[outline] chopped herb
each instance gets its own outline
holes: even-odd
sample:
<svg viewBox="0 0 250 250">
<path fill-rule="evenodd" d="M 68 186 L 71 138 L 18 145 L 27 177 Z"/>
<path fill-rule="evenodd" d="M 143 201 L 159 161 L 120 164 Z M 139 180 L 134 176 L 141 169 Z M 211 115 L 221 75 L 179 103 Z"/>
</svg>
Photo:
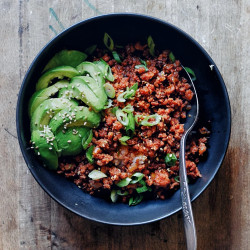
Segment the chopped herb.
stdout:
<svg viewBox="0 0 250 250">
<path fill-rule="evenodd" d="M 117 110 L 119 109 L 117 106 L 111 109 L 111 114 L 112 112 L 115 116 Z"/>
<path fill-rule="evenodd" d="M 104 109 L 107 109 L 111 107 L 112 106 L 113 106 L 112 104 L 112 100 L 110 99 L 108 99 L 107 103 L 104 107 Z"/>
<path fill-rule="evenodd" d="M 184 67 L 185 70 L 190 74 L 191 74 L 192 78 L 191 76 L 192 81 L 195 81 L 196 80 L 196 76 L 194 72 L 191 68 L 187 67 Z"/>
<path fill-rule="evenodd" d="M 174 179 L 175 181 L 179 183 L 180 181 L 180 177 L 178 176 L 177 175 Z"/>
<path fill-rule="evenodd" d="M 107 177 L 107 175 L 99 170 L 94 169 L 94 170 L 91 171 L 88 175 L 88 177 L 92 179 L 93 180 L 97 180 Z"/>
<path fill-rule="evenodd" d="M 122 109 L 122 111 L 128 113 L 132 113 L 134 110 L 133 106 L 130 104 L 127 105 L 127 106 Z"/>
<path fill-rule="evenodd" d="M 128 99 L 129 99 L 135 96 L 136 91 L 138 88 L 138 83 L 135 83 L 132 87 L 128 88 L 127 86 L 127 90 L 119 95 L 117 99 L 118 102 L 125 102 L 127 98 Z"/>
<path fill-rule="evenodd" d="M 93 163 L 94 162 L 93 157 L 94 144 L 93 146 L 92 144 L 91 148 L 90 146 L 86 152 L 86 157 L 90 163 Z"/>
<path fill-rule="evenodd" d="M 115 90 L 113 86 L 111 86 L 113 85 L 109 83 L 105 83 L 104 86 L 105 91 L 108 97 L 110 98 L 114 98 L 115 96 Z"/>
<path fill-rule="evenodd" d="M 129 206 L 134 206 L 138 204 L 142 201 L 143 197 L 144 196 L 140 194 L 135 197 L 131 197 L 129 200 Z"/>
<path fill-rule="evenodd" d="M 131 180 L 132 179 L 130 183 L 133 184 L 134 184 L 140 181 L 141 179 L 142 181 L 142 179 L 145 175 L 143 173 L 137 172 L 135 173 L 131 176 Z"/>
<path fill-rule="evenodd" d="M 167 166 L 174 166 L 176 163 L 177 159 L 176 155 L 172 153 L 168 153 L 165 158 L 165 162 Z"/>
<path fill-rule="evenodd" d="M 127 177 L 126 178 L 122 180 L 116 184 L 118 187 L 124 187 L 128 185 L 130 183 L 131 179 L 132 178 Z"/>
<path fill-rule="evenodd" d="M 152 36 L 149 36 L 147 40 L 148 45 L 150 54 L 153 56 L 155 56 L 155 44 L 153 40 Z"/>
<path fill-rule="evenodd" d="M 162 117 L 160 115 L 156 114 L 148 116 L 146 116 L 140 123 L 140 125 L 145 126 L 152 126 L 156 125 L 160 122 Z M 153 119 L 153 121 L 149 121 L 149 119 Z"/>
<path fill-rule="evenodd" d="M 113 51 L 114 47 L 114 43 L 112 38 L 106 33 L 104 35 L 103 41 L 106 47 L 111 51 Z"/>
<path fill-rule="evenodd" d="M 126 131 L 128 134 L 132 133 L 130 134 L 134 134 L 135 128 L 135 119 L 133 113 L 129 113 L 128 116 L 128 125 L 126 127 Z"/>
<path fill-rule="evenodd" d="M 112 190 L 110 196 L 112 202 L 115 203 L 117 200 L 118 199 L 117 190 Z"/>
<path fill-rule="evenodd" d="M 174 54 L 171 52 L 169 54 L 169 58 L 172 63 L 174 63 L 176 59 L 175 58 Z"/>
<path fill-rule="evenodd" d="M 128 191 L 123 191 L 122 193 L 122 190 L 117 190 L 117 195 L 124 196 L 128 195 L 129 194 Z"/>
<path fill-rule="evenodd" d="M 144 71 L 148 71 L 148 70 L 147 66 L 140 64 L 142 65 L 136 65 L 135 68 L 138 69 L 142 67 L 146 70 Z"/>
<path fill-rule="evenodd" d="M 84 52 L 89 55 L 90 55 L 96 50 L 97 46 L 98 45 L 93 45 L 91 46 L 86 49 L 85 50 Z"/>
<path fill-rule="evenodd" d="M 85 151 L 92 140 L 93 136 L 93 132 L 91 129 L 89 132 L 84 135 L 83 134 L 82 142 L 82 146 Z"/>
<path fill-rule="evenodd" d="M 117 63 L 121 63 L 121 60 L 119 55 L 116 51 L 112 51 L 112 54 Z"/>
<path fill-rule="evenodd" d="M 120 138 L 119 141 L 120 141 L 122 145 L 127 145 L 126 141 L 130 139 L 130 137 L 128 136 L 124 136 Z"/>
<path fill-rule="evenodd" d="M 119 108 L 116 112 L 116 115 L 117 119 L 122 125 L 127 126 L 129 123 L 128 115 L 121 110 Z"/>
<path fill-rule="evenodd" d="M 147 66 L 147 65 L 146 61 L 145 61 L 141 59 L 140 58 L 140 61 L 143 65 Z"/>
</svg>

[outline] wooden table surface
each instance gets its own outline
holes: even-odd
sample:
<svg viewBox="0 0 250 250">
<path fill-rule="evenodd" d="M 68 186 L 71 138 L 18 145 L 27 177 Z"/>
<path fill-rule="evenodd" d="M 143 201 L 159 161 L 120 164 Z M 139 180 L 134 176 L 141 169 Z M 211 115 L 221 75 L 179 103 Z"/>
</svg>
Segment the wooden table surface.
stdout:
<svg viewBox="0 0 250 250">
<path fill-rule="evenodd" d="M 250 249 L 250 163 L 250 117 L 249 113 L 250 101 L 250 0 L 209 0 L 205 1 L 165 0 L 76 0 L 72 1 L 20 0 L 1 0 L 0 5 L 0 63 L 1 67 L 0 74 L 0 129 L 0 157 L 1 161 L 0 170 L 0 249 L 119 249 L 185 249 L 185 239 L 182 221 L 182 216 L 180 212 L 161 221 L 147 225 L 132 227 L 109 226 L 89 221 L 78 216 L 66 210 L 51 199 L 40 187 L 33 178 L 27 168 L 20 151 L 16 135 L 15 114 L 17 97 L 24 75 L 35 56 L 45 44 L 63 29 L 84 19 L 105 13 L 122 12 L 136 12 L 158 17 L 180 27 L 196 39 L 208 52 L 214 60 L 222 73 L 229 93 L 232 110 L 232 131 L 230 143 L 225 160 L 214 180 L 201 196 L 193 203 L 193 207 L 197 230 L 198 240 L 198 249 Z"/>
</svg>

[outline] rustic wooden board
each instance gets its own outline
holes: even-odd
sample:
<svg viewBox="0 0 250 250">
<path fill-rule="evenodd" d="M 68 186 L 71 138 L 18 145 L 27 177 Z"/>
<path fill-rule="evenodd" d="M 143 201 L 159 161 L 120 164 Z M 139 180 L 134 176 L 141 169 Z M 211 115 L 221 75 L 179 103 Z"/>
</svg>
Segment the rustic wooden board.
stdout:
<svg viewBox="0 0 250 250">
<path fill-rule="evenodd" d="M 1 102 L 0 111 L 1 128 L 0 133 L 0 157 L 1 161 L 0 172 L 1 179 L 0 184 L 0 249 L 138 249 L 185 249 L 185 240 L 181 212 L 159 222 L 147 225 L 132 227 L 108 226 L 83 219 L 73 214 L 57 204 L 41 189 L 28 171 L 20 152 L 16 136 L 15 115 L 17 96 L 23 77 L 34 57 L 45 44 L 57 33 L 75 23 L 86 18 L 101 14 L 115 12 L 135 12 L 149 14 L 170 22 L 180 27 L 196 39 L 208 52 L 216 62 L 224 78 L 230 97 L 232 109 L 232 132 L 230 144 L 226 158 L 219 172 L 210 186 L 193 204 L 198 237 L 198 249 L 250 249 L 250 210 L 249 206 L 250 174 L 250 117 L 248 112 L 250 105 L 250 90 L 249 86 L 250 64 L 249 48 L 250 38 L 250 2 L 246 0 L 210 0 L 206 1 L 164 0 L 129 0 L 125 1 L 119 0 L 90 0 L 56 1 L 2 0 L 0 4 L 0 36 L 1 40 L 0 53 L 0 98 Z"/>
</svg>

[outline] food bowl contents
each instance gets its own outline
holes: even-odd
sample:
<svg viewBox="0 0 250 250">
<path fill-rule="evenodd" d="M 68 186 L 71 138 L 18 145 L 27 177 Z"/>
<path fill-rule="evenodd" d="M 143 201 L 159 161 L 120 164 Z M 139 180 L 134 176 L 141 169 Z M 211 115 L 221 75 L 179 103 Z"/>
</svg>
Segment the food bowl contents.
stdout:
<svg viewBox="0 0 250 250">
<path fill-rule="evenodd" d="M 148 37 L 147 44 L 136 43 L 123 46 L 116 45 L 110 36 L 105 32 L 104 39 L 105 48 L 98 48 L 94 45 L 82 52 L 74 50 L 64 50 L 59 52 L 49 61 L 36 85 L 36 91 L 30 99 L 29 108 L 32 147 L 41 159 L 45 166 L 70 179 L 80 188 L 89 193 L 97 195 L 115 202 L 119 201 L 127 202 L 131 205 L 136 205 L 146 198 L 157 198 L 164 199 L 179 188 L 179 154 L 180 140 L 184 130 L 184 124 L 188 111 L 192 108 L 190 104 L 193 94 L 187 79 L 181 76 L 182 67 L 171 51 L 165 50 L 161 52 L 157 51 L 152 36 Z M 190 139 L 186 153 L 187 174 L 191 181 L 202 176 L 196 165 L 206 152 L 207 139 L 209 132 L 204 126 Z M 185 69 L 195 78 L 194 72 L 189 68 Z"/>
</svg>

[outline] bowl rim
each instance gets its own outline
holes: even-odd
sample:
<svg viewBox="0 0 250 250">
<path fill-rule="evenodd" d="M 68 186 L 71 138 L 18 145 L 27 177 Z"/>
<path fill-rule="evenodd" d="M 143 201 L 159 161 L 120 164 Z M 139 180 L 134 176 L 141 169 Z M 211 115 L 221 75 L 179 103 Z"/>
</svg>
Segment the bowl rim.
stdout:
<svg viewBox="0 0 250 250">
<path fill-rule="evenodd" d="M 109 222 L 106 220 L 97 219 L 90 216 L 83 215 L 77 211 L 70 207 L 62 201 L 56 197 L 43 185 L 39 179 L 37 174 L 32 171 L 29 161 L 28 157 L 26 155 L 26 149 L 22 143 L 20 121 L 20 106 L 21 98 L 24 88 L 28 84 L 27 79 L 30 71 L 33 67 L 35 63 L 40 56 L 48 46 L 52 44 L 57 42 L 60 38 L 72 30 L 80 26 L 96 20 L 111 17 L 136 17 L 162 24 L 176 30 L 192 42 L 196 46 L 201 50 L 203 54 L 210 63 L 214 66 L 213 70 L 218 78 L 218 80 L 221 84 L 225 98 L 226 107 L 228 111 L 228 118 L 229 122 L 228 127 L 228 134 L 225 135 L 226 139 L 223 145 L 224 151 L 223 155 L 218 162 L 217 167 L 206 184 L 199 191 L 199 192 L 192 197 L 191 202 L 197 199 L 197 197 L 201 195 L 214 179 L 225 158 L 230 140 L 231 132 L 231 125 L 232 121 L 231 116 L 231 107 L 228 92 L 225 83 L 219 70 L 217 66 L 213 60 L 204 48 L 192 37 L 187 33 L 178 27 L 168 22 L 158 18 L 149 15 L 134 13 L 129 12 L 129 13 L 120 12 L 116 13 L 104 14 L 88 18 L 74 24 L 64 30 L 58 34 L 43 46 L 41 50 L 37 54 L 30 65 L 24 77 L 19 90 L 16 109 L 16 126 L 19 145 L 24 159 L 28 168 L 32 175 L 43 190 L 55 201 L 73 213 L 78 215 L 83 218 L 91 220 L 97 222 L 109 225 L 124 226 L 133 226 L 146 224 L 158 221 L 168 217 L 180 211 L 182 208 L 181 206 L 177 208 L 171 212 L 163 216 L 157 217 L 153 219 L 147 220 L 143 222 L 127 223 L 124 222 L 120 223 Z"/>
</svg>

